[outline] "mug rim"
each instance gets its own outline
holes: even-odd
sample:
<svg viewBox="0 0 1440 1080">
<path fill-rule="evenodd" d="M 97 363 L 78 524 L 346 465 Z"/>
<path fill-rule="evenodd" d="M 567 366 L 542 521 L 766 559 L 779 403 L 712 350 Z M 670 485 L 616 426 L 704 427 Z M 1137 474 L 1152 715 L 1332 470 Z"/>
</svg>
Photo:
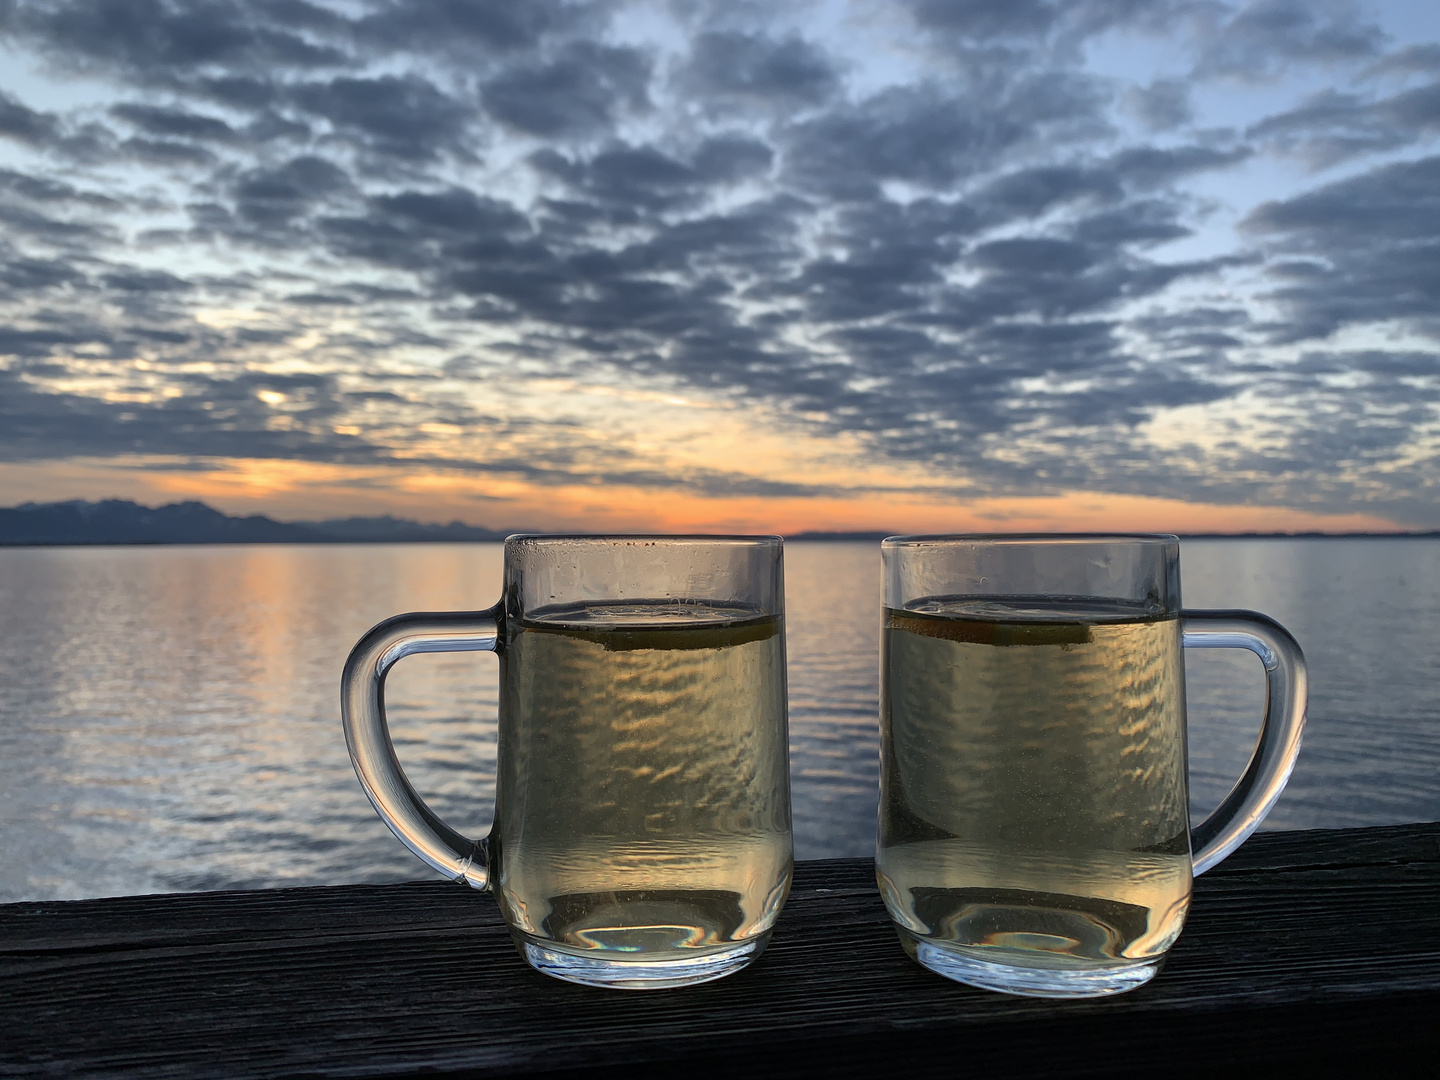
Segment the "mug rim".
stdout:
<svg viewBox="0 0 1440 1080">
<path fill-rule="evenodd" d="M 1179 535 L 1166 533 L 958 533 L 954 534 L 913 534 L 888 536 L 881 541 L 882 547 L 939 546 L 949 544 L 988 544 L 998 546 L 1010 544 L 1047 545 L 1085 544 L 1138 545 L 1179 543 Z"/>
<path fill-rule="evenodd" d="M 784 537 L 776 534 L 702 534 L 696 533 L 678 534 L 656 533 L 545 533 L 513 533 L 505 537 L 504 544 L 512 543 L 585 542 L 606 543 L 640 541 L 658 541 L 700 544 L 711 543 L 721 543 L 734 546 L 751 545 L 758 547 L 772 547 L 783 546 Z"/>
</svg>

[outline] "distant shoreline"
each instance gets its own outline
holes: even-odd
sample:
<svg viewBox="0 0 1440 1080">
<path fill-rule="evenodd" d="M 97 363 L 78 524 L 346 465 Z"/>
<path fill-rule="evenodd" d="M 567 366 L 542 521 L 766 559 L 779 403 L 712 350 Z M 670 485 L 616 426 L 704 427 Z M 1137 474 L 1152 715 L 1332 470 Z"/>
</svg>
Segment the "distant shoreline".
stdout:
<svg viewBox="0 0 1440 1080">
<path fill-rule="evenodd" d="M 1179 540 L 1212 539 L 1343 539 L 1374 538 L 1398 539 L 1440 538 L 1440 530 L 1419 532 L 1357 532 L 1327 533 L 1315 531 L 1292 532 L 1178 533 Z M 941 534 L 910 534 L 890 532 L 838 533 L 808 532 L 785 537 L 789 541 L 878 541 L 895 535 L 945 535 Z M 1037 534 L 1032 535 L 1107 535 L 1093 530 L 1076 530 L 1073 534 L 1061 533 Z M 1117 529 L 1114 535 L 1146 535 Z M 1011 534 L 999 532 L 990 535 L 1027 535 L 1024 531 Z M 980 535 L 958 533 L 954 535 Z"/>
<path fill-rule="evenodd" d="M 307 522 L 282 522 L 260 515 L 233 517 L 195 500 L 151 508 L 126 500 L 111 499 L 93 502 L 81 500 L 45 504 L 29 503 L 0 510 L 0 547 L 127 547 L 235 544 L 494 543 L 516 533 L 539 531 L 531 529 L 495 530 L 455 521 L 445 524 L 420 522 L 386 516 L 335 519 Z M 1188 533 L 1180 539 L 1276 539 L 1437 538 L 1440 532 L 1303 532 Z M 791 543 L 878 542 L 890 535 L 915 535 L 867 529 L 863 531 L 806 531 L 786 537 Z"/>
<path fill-rule="evenodd" d="M 236 540 L 149 539 L 128 541 L 85 540 L 11 541 L 0 537 L 0 549 L 189 547 L 252 546 L 319 546 L 485 544 L 502 544 L 506 536 L 520 534 L 544 534 L 543 530 L 526 529 L 491 537 L 471 538 L 422 537 L 385 539 L 354 538 L 274 539 Z M 1348 540 L 1359 539 L 1394 540 L 1440 539 L 1440 531 L 1408 533 L 1318 533 L 1219 533 L 1177 534 L 1179 541 L 1208 540 Z M 916 535 L 878 532 L 873 534 L 825 534 L 803 533 L 783 537 L 787 543 L 877 543 L 893 535 Z"/>
</svg>

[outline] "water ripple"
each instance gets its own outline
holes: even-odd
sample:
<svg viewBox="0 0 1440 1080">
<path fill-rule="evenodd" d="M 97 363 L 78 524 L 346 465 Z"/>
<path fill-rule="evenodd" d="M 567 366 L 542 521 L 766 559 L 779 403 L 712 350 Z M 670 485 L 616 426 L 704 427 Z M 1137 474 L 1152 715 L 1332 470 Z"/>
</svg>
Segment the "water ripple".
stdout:
<svg viewBox="0 0 1440 1080">
<path fill-rule="evenodd" d="M 352 642 L 372 624 L 400 610 L 482 609 L 498 596 L 502 559 L 498 544 L 0 550 L 0 757 L 7 771 L 0 792 L 0 900 L 67 898 L 162 891 L 417 879 L 429 874 L 376 819 L 350 768 L 338 724 L 338 675 Z M 1440 818 L 1440 711 L 1433 689 L 1440 675 L 1440 545 L 1433 540 L 1187 541 L 1183 554 L 1186 601 L 1192 606 L 1253 607 L 1273 615 L 1296 632 L 1309 658 L 1314 698 L 1301 764 L 1268 825 L 1286 828 L 1375 824 Z M 878 545 L 797 543 L 787 546 L 787 635 L 796 856 L 866 856 L 873 847 L 877 767 Z M 395 741 L 410 778 L 443 817 L 474 836 L 487 829 L 494 795 L 496 669 L 490 657 L 449 653 L 407 659 L 388 680 Z M 1247 757 L 1263 690 L 1258 662 L 1248 655 L 1192 651 L 1187 660 L 1191 724 L 1192 809 L 1202 812 L 1219 801 Z"/>
</svg>

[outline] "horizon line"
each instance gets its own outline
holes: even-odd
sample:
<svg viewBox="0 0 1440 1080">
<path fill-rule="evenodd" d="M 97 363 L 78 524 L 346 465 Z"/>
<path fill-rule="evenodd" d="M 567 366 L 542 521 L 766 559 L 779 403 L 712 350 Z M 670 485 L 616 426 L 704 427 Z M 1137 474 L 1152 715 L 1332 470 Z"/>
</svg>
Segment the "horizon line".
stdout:
<svg viewBox="0 0 1440 1080">
<path fill-rule="evenodd" d="M 0 535 L 0 547 L 147 546 L 238 544 L 474 543 L 500 542 L 511 535 L 587 532 L 583 529 L 541 529 L 477 525 L 456 519 L 446 522 L 397 517 L 394 513 L 306 519 L 283 519 L 264 514 L 237 515 L 215 508 L 202 499 L 183 499 L 151 506 L 118 496 L 98 499 L 77 498 L 50 502 L 27 501 L 0 508 L 0 513 L 82 506 L 93 507 L 111 503 L 153 512 L 192 504 L 231 522 L 258 521 L 300 528 L 318 528 L 355 522 L 393 522 L 395 526 L 438 530 L 460 528 L 491 534 L 487 537 L 416 536 L 384 538 L 333 536 L 237 539 L 226 538 L 169 540 L 158 538 L 123 540 L 92 539 L 11 541 Z M 1115 535 L 1174 535 L 1181 539 L 1396 538 L 1440 538 L 1440 529 L 1396 530 L 1205 530 L 1201 531 L 1116 529 Z M 746 535 L 777 535 L 789 540 L 818 542 L 877 541 L 894 536 L 1068 535 L 1105 533 L 1092 528 L 1037 531 L 1020 529 L 934 531 L 928 530 L 843 529 L 839 530 L 811 529 L 789 532 L 779 529 L 757 531 Z M 625 530 L 631 535 L 713 535 L 707 532 L 655 531 Z M 593 536 L 621 535 L 612 531 L 594 531 Z"/>
</svg>

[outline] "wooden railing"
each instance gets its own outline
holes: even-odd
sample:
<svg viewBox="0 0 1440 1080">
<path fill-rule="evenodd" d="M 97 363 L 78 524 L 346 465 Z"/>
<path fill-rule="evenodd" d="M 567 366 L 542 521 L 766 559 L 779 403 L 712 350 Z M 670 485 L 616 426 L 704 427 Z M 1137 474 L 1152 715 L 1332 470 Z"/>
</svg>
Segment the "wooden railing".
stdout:
<svg viewBox="0 0 1440 1080">
<path fill-rule="evenodd" d="M 516 955 L 492 899 L 447 882 L 155 896 L 0 906 L 0 1076 L 278 1077 L 503 1076 L 519 1075 L 797 1077 L 1180 1076 L 1436 1076 L 1440 1033 L 1440 825 L 1259 834 L 1227 862 L 1199 880 L 1187 928 L 1160 975 L 1140 990 L 1117 998 L 1067 1002 L 1012 998 L 969 989 L 926 972 L 902 954 L 878 897 L 867 859 L 803 863 L 769 950 L 751 969 L 714 983 L 673 991 L 630 993 L 573 987 L 535 974 Z"/>
</svg>

